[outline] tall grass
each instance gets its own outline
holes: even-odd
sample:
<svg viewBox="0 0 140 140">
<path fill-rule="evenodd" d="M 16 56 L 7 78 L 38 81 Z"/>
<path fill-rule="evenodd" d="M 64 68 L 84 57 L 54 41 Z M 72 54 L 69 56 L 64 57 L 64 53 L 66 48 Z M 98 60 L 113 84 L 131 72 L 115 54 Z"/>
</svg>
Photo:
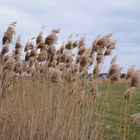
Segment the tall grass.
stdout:
<svg viewBox="0 0 140 140">
<path fill-rule="evenodd" d="M 109 71 L 107 77 L 103 78 L 98 77 L 105 59 L 112 51 L 115 47 L 115 42 L 112 38 L 112 34 L 98 37 L 95 40 L 92 44 L 91 48 L 87 48 L 85 38 L 83 37 L 78 40 L 70 39 L 61 45 L 60 49 L 55 47 L 58 37 L 59 29 L 53 29 L 50 34 L 45 37 L 41 31 L 34 41 L 28 41 L 24 48 L 21 42 L 21 37 L 17 37 L 12 54 L 9 54 L 9 46 L 15 34 L 15 29 L 16 23 L 12 22 L 5 32 L 2 38 L 2 48 L 0 56 L 0 88 L 1 86 L 0 95 L 1 95 L 0 102 L 0 140 L 27 140 L 25 139 L 33 140 L 88 140 L 121 139 L 125 140 L 132 139 L 139 140 L 140 136 L 138 133 L 139 129 L 140 119 L 139 114 L 134 114 L 139 112 L 131 107 L 135 104 L 134 99 L 136 95 L 135 94 L 136 89 L 139 85 L 139 72 L 132 68 L 129 69 L 126 76 L 126 79 L 122 80 L 120 78 L 121 68 L 116 63 L 116 56 L 112 59 Z M 87 72 L 88 68 L 94 64 L 92 75 L 89 77 Z M 71 51 L 77 47 L 78 52 L 76 52 L 74 56 Z M 21 54 L 25 54 L 25 58 L 21 58 Z M 130 119 L 130 118 L 133 113 L 132 120 Z M 136 124 L 132 125 L 132 121 Z"/>
</svg>

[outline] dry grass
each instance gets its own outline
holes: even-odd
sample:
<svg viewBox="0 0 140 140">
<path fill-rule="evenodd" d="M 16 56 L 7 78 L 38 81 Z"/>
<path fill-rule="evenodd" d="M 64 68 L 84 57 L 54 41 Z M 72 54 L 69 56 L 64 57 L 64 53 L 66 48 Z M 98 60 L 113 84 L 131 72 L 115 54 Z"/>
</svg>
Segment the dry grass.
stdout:
<svg viewBox="0 0 140 140">
<path fill-rule="evenodd" d="M 84 36 L 78 40 L 74 40 L 70 39 L 59 48 L 55 47 L 58 37 L 59 29 L 53 29 L 46 38 L 41 31 L 34 41 L 29 41 L 24 48 L 19 37 L 17 37 L 12 54 L 9 54 L 9 46 L 13 37 L 16 23 L 13 21 L 7 29 L 2 39 L 2 50 L 0 56 L 0 105 L 0 139 L 5 140 L 16 140 L 14 139 L 23 140 L 67 140 L 92 140 L 121 139 L 125 140 L 132 139 L 138 140 L 140 137 L 136 130 L 130 132 L 130 125 L 131 119 L 129 119 L 131 115 L 135 125 L 139 125 L 139 115 L 132 115 L 135 113 L 131 107 L 136 95 L 135 96 L 134 91 L 139 85 L 139 71 L 137 71 L 133 68 L 129 69 L 127 75 L 126 80 L 121 80 L 120 78 L 121 68 L 116 63 L 116 56 L 112 59 L 110 68 L 107 77 L 103 79 L 99 79 L 98 76 L 100 74 L 102 66 L 106 57 L 112 53 L 112 51 L 115 47 L 115 43 L 112 38 L 112 34 L 110 34 L 96 38 L 91 47 L 92 48 L 87 48 Z M 113 98 L 115 90 L 113 88 L 115 84 L 118 88 L 116 93 L 120 99 L 119 104 L 117 104 L 117 99 Z M 113 119 L 115 116 L 115 110 L 118 115 L 117 122 L 109 124 L 108 123 L 107 119 Z M 94 65 L 92 77 L 89 77 L 87 73 L 88 68 L 93 65 Z M 77 47 L 78 52 L 76 52 L 74 56 L 71 51 Z M 26 55 L 24 59 L 21 57 L 21 53 Z M 123 85 L 123 89 L 119 91 L 120 85 Z M 111 106 L 114 110 L 110 116 Z M 112 131 L 107 131 L 112 129 Z"/>
</svg>

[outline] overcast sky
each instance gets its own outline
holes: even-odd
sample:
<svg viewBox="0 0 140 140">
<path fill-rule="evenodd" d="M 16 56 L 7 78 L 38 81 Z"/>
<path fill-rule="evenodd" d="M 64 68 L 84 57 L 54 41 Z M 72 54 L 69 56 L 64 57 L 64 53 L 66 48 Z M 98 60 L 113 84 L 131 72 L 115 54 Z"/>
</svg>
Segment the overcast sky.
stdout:
<svg viewBox="0 0 140 140">
<path fill-rule="evenodd" d="M 124 67 L 124 71 L 129 67 L 136 64 L 136 68 L 140 69 L 140 7 L 139 9 L 140 4 L 140 0 L 22 0 L 24 1 L 18 0 L 0 0 L 0 36 L 1 38 L 4 31 L 5 31 L 10 22 L 14 21 L 18 22 L 16 30 L 17 35 L 21 35 L 23 41 L 24 41 L 38 34 L 42 26 L 46 26 L 45 31 L 46 35 L 51 29 L 56 28 L 61 28 L 61 32 L 59 36 L 60 38 L 60 42 L 67 40 L 68 36 L 72 34 L 74 37 L 78 32 L 81 36 L 86 33 L 87 46 L 90 47 L 94 39 L 99 35 L 103 35 L 111 32 L 114 36 L 114 39 L 117 40 L 117 48 L 113 54 L 117 54 L 118 58 L 117 64 Z M 105 63 L 104 68 L 108 68 L 109 58 Z"/>
</svg>

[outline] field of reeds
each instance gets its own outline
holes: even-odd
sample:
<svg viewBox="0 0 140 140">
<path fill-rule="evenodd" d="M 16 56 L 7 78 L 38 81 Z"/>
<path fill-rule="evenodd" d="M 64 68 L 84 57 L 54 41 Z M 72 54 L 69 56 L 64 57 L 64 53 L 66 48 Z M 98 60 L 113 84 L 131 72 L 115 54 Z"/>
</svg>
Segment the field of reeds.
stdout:
<svg viewBox="0 0 140 140">
<path fill-rule="evenodd" d="M 28 41 L 25 46 L 22 44 L 21 37 L 15 35 L 16 22 L 12 22 L 2 36 L 2 41 L 0 55 L 0 140 L 140 140 L 140 90 L 139 86 L 140 82 L 140 71 L 135 69 L 133 66 L 129 68 L 124 79 L 120 78 L 122 68 L 117 65 L 116 57 L 112 58 L 107 76 L 99 77 L 106 57 L 110 56 L 116 47 L 116 43 L 113 39 L 112 34 L 102 36 L 98 36 L 93 42 L 90 48 L 86 48 L 86 41 L 84 36 L 76 40 L 70 38 L 59 47 L 55 47 L 58 39 L 59 29 L 53 29 L 49 35 L 45 35 L 41 32 L 34 38 Z M 93 67 L 92 73 L 89 77 L 88 70 L 88 69 Z"/>
</svg>

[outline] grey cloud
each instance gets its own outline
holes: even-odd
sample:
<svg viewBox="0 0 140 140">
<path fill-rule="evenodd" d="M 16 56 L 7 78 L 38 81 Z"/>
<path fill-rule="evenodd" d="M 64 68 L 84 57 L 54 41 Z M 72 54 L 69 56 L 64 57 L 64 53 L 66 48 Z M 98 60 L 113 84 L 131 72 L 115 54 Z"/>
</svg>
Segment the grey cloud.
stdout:
<svg viewBox="0 0 140 140">
<path fill-rule="evenodd" d="M 114 35 L 114 37 L 117 41 L 117 48 L 114 53 L 120 55 L 118 56 L 122 59 L 117 61 L 127 67 L 130 63 L 130 58 L 132 63 L 136 64 L 140 67 L 136 59 L 140 60 L 140 56 L 138 54 L 140 51 L 140 37 L 139 39 L 140 31 L 139 27 L 140 23 L 140 12 L 139 8 L 140 2 L 139 0 L 106 0 L 107 1 L 101 0 L 91 0 L 87 1 L 83 0 L 68 1 L 64 0 L 26 0 L 22 1 L 16 0 L 8 1 L 10 0 L 1 0 L 0 3 L 1 3 L 0 7 L 1 25 L 2 31 L 6 30 L 5 29 L 12 20 L 17 20 L 18 22 L 17 29 L 17 33 L 21 34 L 26 39 L 38 33 L 42 25 L 46 25 L 45 35 L 53 28 L 62 28 L 62 32 L 60 34 L 60 42 L 64 42 L 70 34 L 76 35 L 74 34 L 80 33 L 82 36 L 85 32 L 87 35 L 87 45 L 90 46 L 94 38 L 98 35 L 105 34 L 111 31 Z M 121 62 L 125 59 L 125 63 Z"/>
</svg>

